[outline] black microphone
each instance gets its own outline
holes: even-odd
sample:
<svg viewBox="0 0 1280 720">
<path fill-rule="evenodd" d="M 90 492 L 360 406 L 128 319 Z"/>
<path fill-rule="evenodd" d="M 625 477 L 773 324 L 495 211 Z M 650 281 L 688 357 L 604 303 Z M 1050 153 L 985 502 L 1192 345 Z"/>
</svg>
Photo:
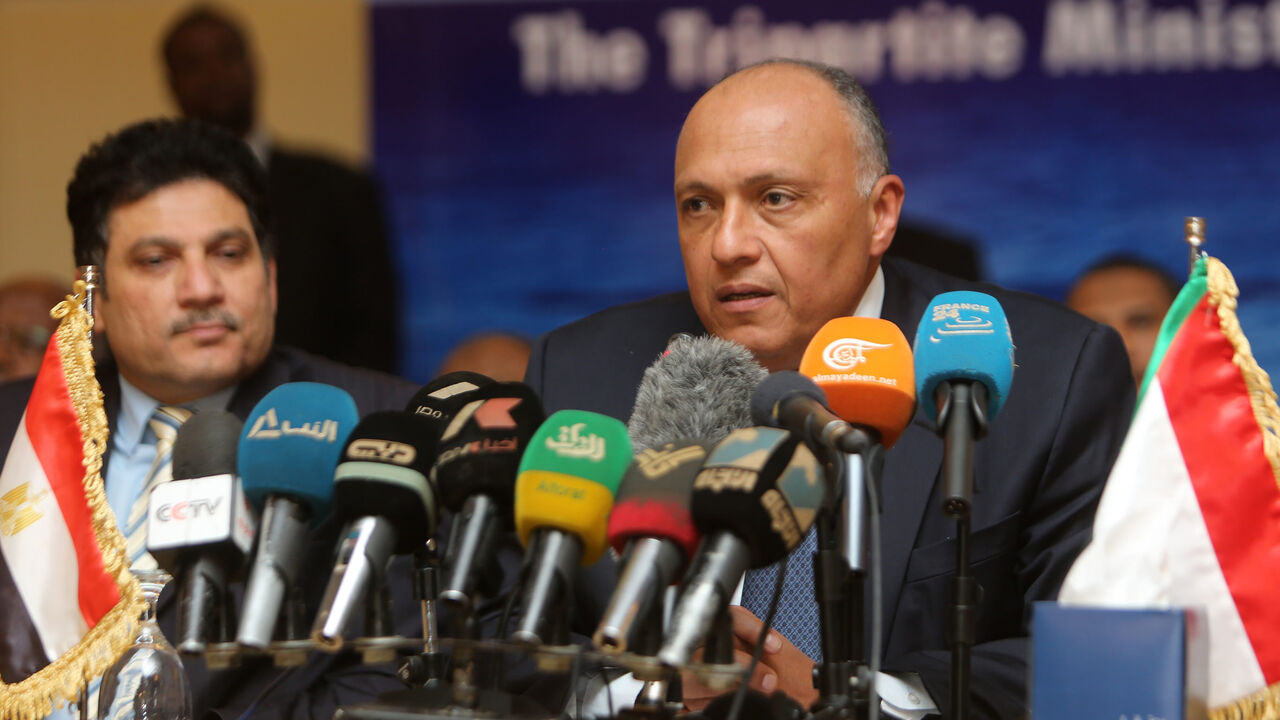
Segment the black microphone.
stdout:
<svg viewBox="0 0 1280 720">
<path fill-rule="evenodd" d="M 258 522 L 247 501 L 237 473 L 236 458 L 242 422 L 234 415 L 221 409 L 195 414 L 178 429 L 172 452 L 173 481 L 156 486 L 149 497 L 147 547 L 158 565 L 178 580 L 179 608 L 177 647 L 182 653 L 202 654 L 210 643 L 231 641 L 231 607 L 227 594 L 227 584 L 243 573 L 245 561 L 252 548 Z"/>
<path fill-rule="evenodd" d="M 722 613 L 747 568 L 767 566 L 781 559 L 801 541 L 812 525 L 825 497 L 825 483 L 821 465 L 807 445 L 789 431 L 765 426 L 736 430 L 711 451 L 693 484 L 692 511 L 695 523 L 704 536 L 672 616 L 670 629 L 657 657 L 667 667 L 686 666 L 695 648 L 702 642 L 716 616 Z"/>
<path fill-rule="evenodd" d="M 477 589 L 489 594 L 496 593 L 500 582 L 493 560 L 500 534 L 513 527 L 513 498 L 520 459 L 532 436 L 545 419 L 540 401 L 531 387 L 517 381 L 485 384 L 461 396 L 461 404 L 447 411 L 444 426 L 440 433 L 437 456 L 431 471 L 443 504 L 455 513 L 444 564 L 444 580 L 438 597 L 443 602 L 469 611 L 473 606 Z"/>
<path fill-rule="evenodd" d="M 815 447 L 828 447 L 844 453 L 860 453 L 877 441 L 863 430 L 852 426 L 829 409 L 825 393 L 810 379 L 795 371 L 785 370 L 772 373 L 759 384 L 751 398 L 751 413 L 755 424 L 784 428 L 794 432 Z"/>
<path fill-rule="evenodd" d="M 326 651 L 340 649 L 353 612 L 375 591 L 385 588 L 386 569 L 392 555 L 413 552 L 434 534 L 437 511 L 434 489 L 427 476 L 435 451 L 435 425 L 427 418 L 401 411 L 384 411 L 371 414 L 354 427 L 334 473 L 333 504 L 335 516 L 346 524 L 336 552 L 336 562 L 312 629 L 312 639 Z M 369 601 L 373 617 L 386 619 L 385 609 L 376 597 Z M 386 628 L 374 628 L 374 634 L 385 634 Z"/>
<path fill-rule="evenodd" d="M 473 391 L 496 382 L 485 375 L 469 371 L 455 371 L 436 378 L 417 391 L 407 404 L 405 410 L 432 420 L 442 429 L 464 396 Z"/>
</svg>

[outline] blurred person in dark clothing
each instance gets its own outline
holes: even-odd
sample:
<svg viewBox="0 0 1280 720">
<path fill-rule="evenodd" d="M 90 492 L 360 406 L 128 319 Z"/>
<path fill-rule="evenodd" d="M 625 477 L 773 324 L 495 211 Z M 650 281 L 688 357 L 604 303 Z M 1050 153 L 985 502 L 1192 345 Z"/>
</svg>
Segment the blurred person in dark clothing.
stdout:
<svg viewBox="0 0 1280 720">
<path fill-rule="evenodd" d="M 279 258 L 277 334 L 279 341 L 353 365 L 388 371 L 395 370 L 398 344 L 397 284 L 391 266 L 389 237 L 380 190 L 371 176 L 322 155 L 280 147 L 259 123 L 256 104 L 258 75 L 247 34 L 227 13 L 208 5 L 197 5 L 177 18 L 163 38 L 162 51 L 169 88 L 183 116 L 218 124 L 244 139 L 267 170 L 269 198 L 275 214 L 273 229 Z"/>
</svg>

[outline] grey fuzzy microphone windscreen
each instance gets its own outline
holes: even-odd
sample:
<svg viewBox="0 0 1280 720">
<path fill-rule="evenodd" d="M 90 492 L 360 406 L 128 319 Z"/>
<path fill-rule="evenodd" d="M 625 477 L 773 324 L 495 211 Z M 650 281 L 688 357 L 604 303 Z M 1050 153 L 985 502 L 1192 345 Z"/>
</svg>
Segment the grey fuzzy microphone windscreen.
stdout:
<svg viewBox="0 0 1280 720">
<path fill-rule="evenodd" d="M 755 387 L 769 374 L 744 346 L 713 336 L 676 335 L 669 344 L 666 352 L 647 368 L 639 385 L 628 427 L 635 452 L 680 440 L 695 440 L 710 444 L 716 444 L 734 430 L 752 425 L 750 399 Z"/>
</svg>

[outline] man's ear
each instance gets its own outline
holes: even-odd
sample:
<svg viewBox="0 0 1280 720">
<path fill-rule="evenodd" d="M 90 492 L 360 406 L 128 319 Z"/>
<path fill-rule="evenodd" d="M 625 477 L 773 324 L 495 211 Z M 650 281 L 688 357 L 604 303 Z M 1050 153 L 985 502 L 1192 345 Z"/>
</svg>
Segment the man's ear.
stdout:
<svg viewBox="0 0 1280 720">
<path fill-rule="evenodd" d="M 899 176 L 890 174 L 879 177 L 868 199 L 872 220 L 869 252 L 872 257 L 879 258 L 889 249 L 898 225 L 905 194 L 904 184 Z"/>
</svg>

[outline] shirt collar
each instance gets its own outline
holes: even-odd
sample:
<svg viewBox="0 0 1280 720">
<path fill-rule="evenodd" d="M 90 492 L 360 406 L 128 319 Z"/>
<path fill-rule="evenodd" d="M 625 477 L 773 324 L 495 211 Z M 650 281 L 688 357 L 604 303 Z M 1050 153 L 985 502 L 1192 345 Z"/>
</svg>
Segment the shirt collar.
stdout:
<svg viewBox="0 0 1280 720">
<path fill-rule="evenodd" d="M 876 270 L 856 309 L 853 314 L 856 317 L 880 318 L 882 314 L 885 291 L 885 284 L 884 275 L 881 267 L 878 264 Z"/>
<path fill-rule="evenodd" d="M 121 375 L 119 379 L 121 394 L 121 403 L 114 441 L 117 448 L 129 452 L 142 442 L 148 428 L 147 422 L 161 403 L 133 385 Z M 233 385 L 211 395 L 182 405 L 196 412 L 212 409 L 225 409 L 238 386 Z"/>
<path fill-rule="evenodd" d="M 267 167 L 271 146 L 270 135 L 260 126 L 255 125 L 245 138 L 245 141 L 263 168 Z"/>
</svg>

